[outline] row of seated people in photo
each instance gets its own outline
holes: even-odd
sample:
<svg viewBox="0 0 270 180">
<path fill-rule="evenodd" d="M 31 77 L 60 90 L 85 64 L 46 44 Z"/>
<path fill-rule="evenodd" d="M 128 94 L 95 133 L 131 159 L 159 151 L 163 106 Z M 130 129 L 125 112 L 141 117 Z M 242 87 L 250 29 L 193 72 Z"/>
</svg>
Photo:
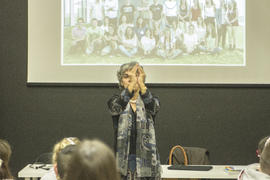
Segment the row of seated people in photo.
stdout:
<svg viewBox="0 0 270 180">
<path fill-rule="evenodd" d="M 110 24 L 108 18 L 104 20 L 106 24 L 102 26 L 98 26 L 98 22 L 97 19 L 92 19 L 91 25 L 87 28 L 83 23 L 83 19 L 79 19 L 77 26 L 72 29 L 72 44 L 69 53 L 72 54 L 79 52 L 84 55 L 90 55 L 94 53 L 101 56 L 109 55 L 113 55 L 118 53 L 128 57 L 133 57 L 137 55 L 142 56 L 155 56 L 163 58 L 174 58 L 183 54 L 214 53 L 220 52 L 221 49 L 215 45 L 215 40 L 209 37 L 208 37 L 207 28 L 201 16 L 200 15 L 194 23 L 186 23 L 184 27 L 180 26 L 178 21 L 174 20 L 171 24 L 162 28 L 149 26 L 142 17 L 138 17 L 135 25 L 127 23 L 127 19 L 125 15 L 121 16 L 119 25 L 115 27 Z"/>
<path fill-rule="evenodd" d="M 121 17 L 119 21 L 117 16 L 125 16 L 128 24 L 135 24 L 135 17 L 141 16 L 145 22 L 153 27 L 157 28 L 163 20 L 165 25 L 171 25 L 174 20 L 184 25 L 187 23 L 197 21 L 197 17 L 203 17 L 208 35 L 209 34 L 214 34 L 217 41 L 221 43 L 223 48 L 225 47 L 226 39 L 226 33 L 228 28 L 229 42 L 229 47 L 234 48 L 236 44 L 235 29 L 238 25 L 238 6 L 236 0 L 205 0 L 207 1 L 193 0 L 189 1 L 185 0 L 175 1 L 177 0 L 166 0 L 164 1 L 154 0 L 152 4 L 151 1 L 145 0 L 135 3 L 130 0 L 126 0 L 125 5 L 124 3 L 120 9 L 118 5 L 118 0 L 95 0 L 90 7 L 90 12 L 88 16 L 84 17 L 88 23 L 94 18 L 96 18 L 99 25 L 106 24 L 107 19 L 115 28 L 121 24 Z"/>
</svg>

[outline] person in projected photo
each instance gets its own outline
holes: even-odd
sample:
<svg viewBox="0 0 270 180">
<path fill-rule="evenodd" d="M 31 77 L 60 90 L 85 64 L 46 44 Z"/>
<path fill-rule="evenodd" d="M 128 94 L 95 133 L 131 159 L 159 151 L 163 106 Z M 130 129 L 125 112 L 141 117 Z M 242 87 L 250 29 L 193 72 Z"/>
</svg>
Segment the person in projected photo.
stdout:
<svg viewBox="0 0 270 180">
<path fill-rule="evenodd" d="M 191 54 L 199 53 L 198 52 L 199 50 L 198 49 L 199 41 L 198 36 L 195 32 L 193 23 L 192 25 L 191 23 L 188 27 L 188 32 L 186 33 L 184 33 L 184 44 L 186 52 L 186 53 Z"/>
<path fill-rule="evenodd" d="M 104 15 L 109 18 L 109 23 L 113 25 L 113 27 L 117 27 L 117 23 L 118 11 L 118 0 L 105 0 L 104 3 Z"/>
<path fill-rule="evenodd" d="M 213 2 L 213 0 L 206 0 L 204 10 L 205 21 L 207 33 L 206 36 L 207 49 L 210 51 L 212 51 L 216 46 L 216 27 L 215 10 L 215 6 Z"/>
<path fill-rule="evenodd" d="M 236 33 L 235 35 L 238 25 L 238 13 L 237 2 L 235 0 L 231 0 L 228 4 L 227 14 L 228 26 L 228 33 L 229 49 L 235 49 L 236 47 Z"/>
<path fill-rule="evenodd" d="M 173 59 L 180 55 L 182 52 L 181 50 L 176 48 L 176 41 L 175 36 L 173 36 L 170 29 L 166 29 L 162 34 L 158 43 L 157 56 L 158 56 L 164 59 Z"/>
<path fill-rule="evenodd" d="M 97 21 L 98 26 L 99 26 L 103 24 L 104 14 L 104 5 L 103 0 L 93 0 L 95 1 L 91 3 L 90 10 L 90 14 L 89 12 L 91 20 L 94 19 L 98 20 Z"/>
<path fill-rule="evenodd" d="M 140 15 L 137 19 L 135 29 L 136 34 L 139 41 L 141 40 L 141 37 L 145 35 L 145 31 L 149 26 L 148 27 L 144 20 Z"/>
<path fill-rule="evenodd" d="M 103 56 L 107 55 L 111 55 L 111 58 L 115 53 L 116 55 L 116 51 L 118 47 L 117 41 L 118 43 L 118 37 L 116 32 L 112 25 L 108 27 L 109 29 L 109 31 L 104 34 L 104 43 L 105 45 L 101 52 L 102 57 Z"/>
<path fill-rule="evenodd" d="M 205 41 L 206 43 L 206 26 L 204 22 L 202 17 L 200 15 L 197 19 L 196 26 L 195 25 L 196 29 L 196 33 L 198 37 L 198 39 L 199 49 L 204 50 L 206 50 L 205 43 L 206 45 Z"/>
<path fill-rule="evenodd" d="M 178 17 L 180 26 L 182 30 L 183 29 L 185 30 L 187 29 L 187 25 L 190 20 L 190 8 L 189 8 L 186 0 L 182 0 L 180 1 L 179 10 Z"/>
<path fill-rule="evenodd" d="M 151 23 L 152 28 L 159 29 L 161 28 L 162 15 L 163 11 L 163 7 L 159 2 L 158 0 L 154 0 L 153 4 L 149 7 L 149 9 L 151 13 L 151 18 L 152 16 L 151 21 L 152 21 Z"/>
<path fill-rule="evenodd" d="M 102 31 L 102 33 L 103 35 L 108 32 L 109 32 L 109 26 L 113 24 L 110 24 L 110 21 L 108 17 L 106 15 L 104 18 L 103 25 L 101 26 L 100 27 Z"/>
<path fill-rule="evenodd" d="M 193 0 L 193 5 L 191 9 L 191 15 L 190 13 L 191 17 L 191 22 L 193 22 L 193 23 L 197 21 L 199 16 L 200 18 L 202 15 L 202 10 L 200 5 L 199 0 Z"/>
<path fill-rule="evenodd" d="M 128 26 L 126 29 L 125 35 L 124 36 L 121 42 L 121 46 L 120 44 L 119 47 L 120 50 L 123 54 L 124 55 L 131 58 L 132 57 L 133 57 L 137 54 L 138 50 L 139 42 L 137 36 L 132 27 Z"/>
<path fill-rule="evenodd" d="M 129 24 L 133 24 L 134 22 L 134 15 L 136 10 L 135 6 L 131 4 L 131 0 L 126 0 L 126 4 L 124 4 L 121 8 L 120 13 L 121 11 L 121 15 L 125 15 L 127 19 L 127 23 Z"/>
<path fill-rule="evenodd" d="M 92 24 L 87 30 L 87 45 L 86 54 L 89 55 L 93 53 L 99 54 L 101 49 L 103 46 L 103 32 L 100 26 L 98 26 L 98 22 L 96 18 L 92 19 Z"/>
<path fill-rule="evenodd" d="M 109 99 L 108 104 L 109 110 L 112 116 L 114 132 L 114 149 L 116 154 L 116 158 L 119 171 L 123 180 L 133 179 L 142 180 L 156 180 L 160 179 L 160 161 L 156 143 L 155 128 L 154 129 L 155 118 L 160 108 L 160 104 L 158 98 L 152 95 L 152 94 L 145 84 L 146 75 L 142 67 L 136 62 L 131 62 L 122 65 L 117 73 L 119 84 L 120 92 L 114 95 Z"/>
<path fill-rule="evenodd" d="M 141 49 L 142 47 L 144 57 L 152 57 L 153 53 L 154 55 L 154 50 L 156 46 L 156 42 L 154 36 L 153 37 L 153 32 L 150 28 L 146 29 L 145 34 L 141 39 L 140 43 L 141 45 Z"/>
<path fill-rule="evenodd" d="M 71 47 L 69 53 L 69 54 L 73 54 L 77 53 L 84 54 L 85 52 L 86 46 L 87 28 L 85 27 L 83 18 L 78 18 L 77 24 L 74 28 L 73 27 L 71 32 L 72 38 L 72 42 Z"/>
<path fill-rule="evenodd" d="M 125 35 L 126 29 L 128 26 L 133 27 L 133 24 L 127 23 L 127 19 L 126 15 L 122 14 L 124 15 L 121 15 L 119 22 L 120 21 L 119 23 L 117 32 L 119 40 L 121 41 L 123 40 Z"/>
<path fill-rule="evenodd" d="M 178 21 L 173 21 L 171 31 L 173 37 L 175 37 L 175 45 L 177 49 L 183 49 L 183 31 L 179 26 Z"/>
<path fill-rule="evenodd" d="M 177 4 L 176 0 L 165 0 L 164 4 L 163 5 L 163 9 L 166 23 L 164 24 L 168 25 L 171 25 L 174 20 L 177 20 L 178 12 Z"/>
<path fill-rule="evenodd" d="M 140 0 L 140 5 L 137 7 L 136 11 L 137 9 L 138 16 L 142 17 L 143 19 L 143 20 L 148 27 L 150 27 L 150 23 L 151 13 L 149 9 L 150 5 L 150 1 L 148 0 Z"/>
<path fill-rule="evenodd" d="M 227 2 L 226 4 L 225 0 L 221 0 L 221 24 L 218 30 L 218 46 L 221 47 L 223 48 L 221 49 L 225 49 L 226 45 L 227 29 L 227 19 L 226 15 L 227 11 Z"/>
</svg>

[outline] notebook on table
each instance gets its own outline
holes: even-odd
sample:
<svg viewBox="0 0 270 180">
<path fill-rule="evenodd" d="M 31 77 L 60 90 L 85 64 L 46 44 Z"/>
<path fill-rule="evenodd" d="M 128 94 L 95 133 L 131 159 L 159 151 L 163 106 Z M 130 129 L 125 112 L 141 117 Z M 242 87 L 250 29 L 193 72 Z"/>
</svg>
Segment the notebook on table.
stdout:
<svg viewBox="0 0 270 180">
<path fill-rule="evenodd" d="M 186 165 L 172 165 L 167 168 L 170 170 L 185 170 L 200 171 L 207 171 L 212 169 L 214 167 L 210 166 L 204 166 L 194 165 L 190 166 Z"/>
</svg>

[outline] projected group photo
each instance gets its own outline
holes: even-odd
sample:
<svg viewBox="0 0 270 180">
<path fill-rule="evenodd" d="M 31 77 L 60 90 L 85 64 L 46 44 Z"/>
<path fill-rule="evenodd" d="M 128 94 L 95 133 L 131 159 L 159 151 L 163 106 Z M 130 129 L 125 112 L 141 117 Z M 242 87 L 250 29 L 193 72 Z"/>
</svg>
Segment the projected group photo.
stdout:
<svg viewBox="0 0 270 180">
<path fill-rule="evenodd" d="M 245 66 L 245 0 L 62 0 L 62 61 L 61 65 L 101 65 L 122 64 L 127 62 L 136 60 L 142 64 L 159 65 L 192 65 Z"/>
</svg>

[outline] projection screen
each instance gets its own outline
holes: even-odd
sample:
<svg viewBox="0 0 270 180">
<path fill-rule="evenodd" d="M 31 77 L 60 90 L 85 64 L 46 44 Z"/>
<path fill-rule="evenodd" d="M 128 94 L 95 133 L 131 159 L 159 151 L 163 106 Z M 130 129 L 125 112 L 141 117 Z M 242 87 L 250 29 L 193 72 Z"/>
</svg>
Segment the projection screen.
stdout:
<svg viewBox="0 0 270 180">
<path fill-rule="evenodd" d="M 137 61 L 144 66 L 147 76 L 147 83 L 162 84 L 270 84 L 270 79 L 270 50 L 270 43 L 269 38 L 270 24 L 265 21 L 270 18 L 270 14 L 267 8 L 270 6 L 270 1 L 266 0 L 255 1 L 251 0 L 144 0 L 136 1 L 126 0 L 28 0 L 28 72 L 27 83 L 31 84 L 48 83 L 93 83 L 98 84 L 117 83 L 116 72 L 120 65 L 132 61 Z"/>
</svg>

